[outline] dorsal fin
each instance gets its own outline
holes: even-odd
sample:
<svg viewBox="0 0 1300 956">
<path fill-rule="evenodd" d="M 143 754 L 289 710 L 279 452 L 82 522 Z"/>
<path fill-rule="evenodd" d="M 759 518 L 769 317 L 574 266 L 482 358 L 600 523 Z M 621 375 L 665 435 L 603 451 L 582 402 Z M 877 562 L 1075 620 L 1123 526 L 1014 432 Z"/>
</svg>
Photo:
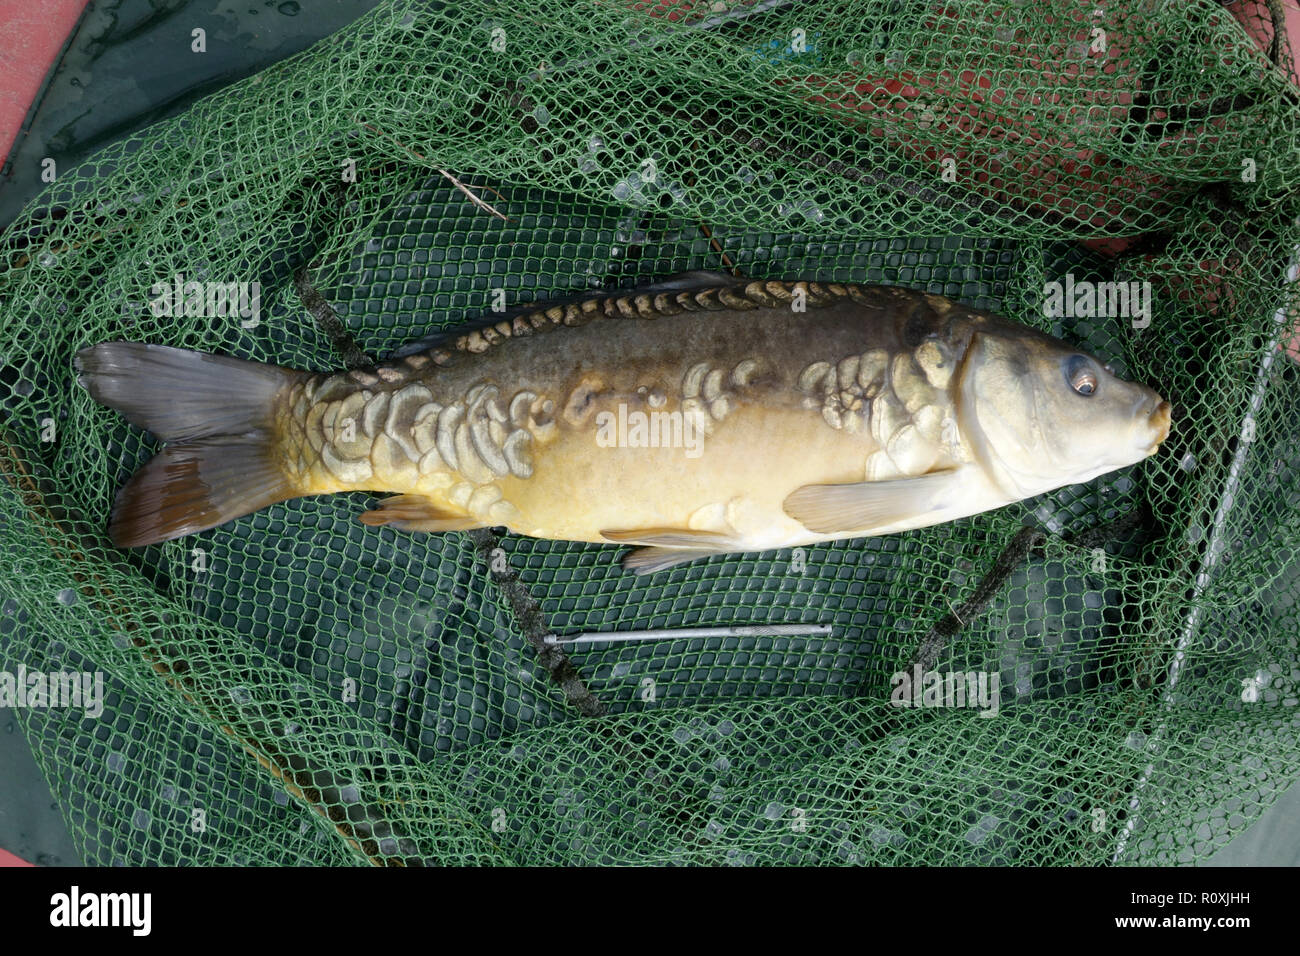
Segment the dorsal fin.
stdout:
<svg viewBox="0 0 1300 956">
<path fill-rule="evenodd" d="M 391 353 L 384 361 L 389 362 L 439 347 L 456 352 L 456 342 L 475 333 L 494 329 L 503 323 L 514 327 L 514 320 L 537 315 L 543 316 L 552 309 L 579 306 L 584 302 L 605 303 L 636 295 L 655 295 L 743 285 L 747 281 L 719 271 L 695 270 L 677 274 L 651 284 L 628 289 L 613 288 L 587 291 L 571 296 L 516 305 L 502 312 L 492 313 L 466 323 L 438 331 L 403 345 Z M 548 324 L 552 327 L 565 324 L 562 317 Z M 592 317 L 605 314 L 603 308 L 587 314 Z M 540 331 L 547 326 L 534 326 L 532 331 Z M 498 340 L 510 337 L 498 332 Z M 495 343 L 485 338 L 489 345 Z"/>
<path fill-rule="evenodd" d="M 775 308 L 797 301 L 803 310 L 830 306 L 847 298 L 876 309 L 885 309 L 891 289 L 810 281 L 747 279 L 716 272 L 697 271 L 682 273 L 657 283 L 626 290 L 615 289 L 565 300 L 534 303 L 484 317 L 473 322 L 427 336 L 400 347 L 383 364 L 401 373 L 400 362 L 433 360 L 438 366 L 449 363 L 457 353 L 480 353 L 510 340 L 564 327 L 576 327 L 598 318 L 653 319 L 690 312 Z"/>
</svg>

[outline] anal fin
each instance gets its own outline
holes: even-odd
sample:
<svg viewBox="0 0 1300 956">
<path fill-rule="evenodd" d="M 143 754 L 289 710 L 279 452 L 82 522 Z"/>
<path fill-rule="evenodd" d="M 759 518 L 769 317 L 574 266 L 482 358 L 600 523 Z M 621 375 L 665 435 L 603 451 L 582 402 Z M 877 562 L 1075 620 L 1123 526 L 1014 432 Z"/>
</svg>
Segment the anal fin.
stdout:
<svg viewBox="0 0 1300 956">
<path fill-rule="evenodd" d="M 378 508 L 361 513 L 359 520 L 367 526 L 389 526 L 401 531 L 440 532 L 466 530 L 485 526 L 482 521 L 470 515 L 448 511 L 430 498 L 416 494 L 401 494 L 384 499 Z"/>
<path fill-rule="evenodd" d="M 624 568 L 639 574 L 648 574 L 701 558 L 713 555 L 746 550 L 745 545 L 733 535 L 727 533 L 675 528 L 651 528 L 634 530 L 601 530 L 601 536 L 612 542 L 643 545 L 625 554 L 622 561 Z"/>
</svg>

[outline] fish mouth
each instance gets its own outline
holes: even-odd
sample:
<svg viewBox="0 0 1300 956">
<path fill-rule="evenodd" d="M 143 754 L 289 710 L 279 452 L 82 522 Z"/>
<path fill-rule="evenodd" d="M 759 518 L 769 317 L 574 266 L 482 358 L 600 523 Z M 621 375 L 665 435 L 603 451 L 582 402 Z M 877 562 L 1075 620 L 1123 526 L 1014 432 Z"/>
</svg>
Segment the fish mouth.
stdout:
<svg viewBox="0 0 1300 956">
<path fill-rule="evenodd" d="M 1147 453 L 1149 455 L 1155 453 L 1159 446 L 1168 436 L 1171 428 L 1172 406 L 1168 401 L 1160 400 L 1149 416 L 1148 423 L 1154 435 L 1154 439 Z"/>
</svg>

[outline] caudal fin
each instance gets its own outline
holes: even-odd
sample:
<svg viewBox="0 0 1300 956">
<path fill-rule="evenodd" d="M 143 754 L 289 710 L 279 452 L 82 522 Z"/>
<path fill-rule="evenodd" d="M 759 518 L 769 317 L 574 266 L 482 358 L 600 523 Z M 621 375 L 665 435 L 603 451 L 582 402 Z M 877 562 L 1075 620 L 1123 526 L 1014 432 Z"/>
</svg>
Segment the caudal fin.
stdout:
<svg viewBox="0 0 1300 956">
<path fill-rule="evenodd" d="M 81 350 L 75 359 L 80 382 L 98 402 L 121 412 L 129 421 L 171 443 L 138 470 L 117 496 L 109 527 L 110 537 L 118 547 L 146 546 L 213 527 L 299 494 L 286 478 L 274 452 L 273 402 L 280 389 L 292 383 L 299 372 L 228 357 L 143 343 L 112 342 Z"/>
</svg>

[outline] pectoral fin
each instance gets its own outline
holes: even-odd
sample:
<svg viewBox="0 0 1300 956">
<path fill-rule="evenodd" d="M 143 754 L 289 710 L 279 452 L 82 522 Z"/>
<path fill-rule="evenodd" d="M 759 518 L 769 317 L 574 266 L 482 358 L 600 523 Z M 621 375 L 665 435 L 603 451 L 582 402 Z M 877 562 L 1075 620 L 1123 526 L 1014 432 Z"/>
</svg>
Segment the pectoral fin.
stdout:
<svg viewBox="0 0 1300 956">
<path fill-rule="evenodd" d="M 802 486 L 787 496 L 783 504 L 786 514 L 817 534 L 865 534 L 932 511 L 937 511 L 952 503 L 959 481 L 959 470 L 947 470 L 914 478 L 856 483 Z"/>
<path fill-rule="evenodd" d="M 483 522 L 469 515 L 450 512 L 426 496 L 406 494 L 383 499 L 378 508 L 361 514 L 358 520 L 369 526 L 387 525 L 402 531 L 440 532 L 471 529 L 483 526 Z"/>
<path fill-rule="evenodd" d="M 612 542 L 645 545 L 628 552 L 623 559 L 623 567 L 638 574 L 647 574 L 711 555 L 745 550 L 744 543 L 727 533 L 670 528 L 652 528 L 635 530 L 602 530 L 600 535 Z"/>
</svg>

